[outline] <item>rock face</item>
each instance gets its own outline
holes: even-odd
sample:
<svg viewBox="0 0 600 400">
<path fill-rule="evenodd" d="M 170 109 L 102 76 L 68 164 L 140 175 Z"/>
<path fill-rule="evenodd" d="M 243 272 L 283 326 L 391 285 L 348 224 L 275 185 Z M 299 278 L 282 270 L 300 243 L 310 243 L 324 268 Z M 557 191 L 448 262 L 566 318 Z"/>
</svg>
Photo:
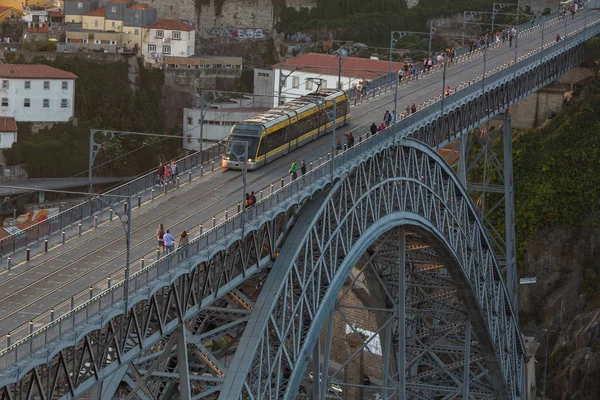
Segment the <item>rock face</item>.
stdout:
<svg viewBox="0 0 600 400">
<path fill-rule="evenodd" d="M 537 277 L 537 284 L 519 287 L 521 328 L 525 334 L 535 336 L 541 344 L 536 356 L 538 362 L 536 370 L 538 395 L 542 394 L 546 347 L 548 342 L 548 373 L 546 397 L 550 399 L 578 400 L 589 399 L 600 399 L 600 325 L 600 308 L 598 308 L 598 298 L 590 286 L 600 274 L 600 266 L 598 262 L 600 249 L 600 228 L 555 227 L 542 230 L 529 245 L 524 266 L 519 273 L 521 277 Z M 547 339 L 543 329 L 549 330 Z"/>
</svg>

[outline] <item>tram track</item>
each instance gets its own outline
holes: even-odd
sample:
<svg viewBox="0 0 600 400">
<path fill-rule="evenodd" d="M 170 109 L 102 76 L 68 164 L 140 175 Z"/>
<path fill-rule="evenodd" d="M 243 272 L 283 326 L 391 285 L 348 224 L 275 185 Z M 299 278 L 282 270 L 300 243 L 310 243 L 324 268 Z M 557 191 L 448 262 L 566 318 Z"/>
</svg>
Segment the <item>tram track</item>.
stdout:
<svg viewBox="0 0 600 400">
<path fill-rule="evenodd" d="M 104 267 L 125 254 L 121 252 L 96 266 L 79 274 L 32 301 L 5 315 L 0 318 L 0 324 L 44 299 L 49 297 L 84 277 L 92 272 Z M 359 120 L 384 106 L 394 103 L 394 97 L 383 95 L 368 102 L 369 106 L 365 107 L 363 112 L 356 114 L 351 113 L 351 123 L 347 125 L 352 133 L 360 131 L 366 133 L 364 128 L 369 126 L 369 121 L 353 125 L 352 122 Z M 242 176 L 242 172 L 236 171 L 231 178 L 206 192 L 195 196 L 190 200 L 154 218 L 132 231 L 134 233 L 146 228 L 150 225 L 155 224 L 166 216 L 188 206 L 207 194 L 212 193 L 229 184 Z M 87 254 L 82 256 L 44 277 L 46 279 L 64 272 L 75 265 L 84 261 L 91 256 L 114 245 L 112 241 Z M 464 63 L 456 64 L 449 70 L 455 70 L 450 74 L 446 73 L 446 79 L 455 78 L 466 70 L 471 70 L 475 68 L 481 68 L 481 60 L 474 59 Z M 219 204 L 239 190 L 237 188 L 186 217 L 169 226 L 176 226 L 191 218 Z M 37 265 L 10 279 L 0 282 L 0 290 L 8 284 L 18 279 L 24 274 L 44 267 L 54 260 L 67 254 L 62 253 Z M 260 170 L 262 174 L 248 183 L 249 187 L 257 181 L 267 179 L 280 166 L 275 162 L 263 166 Z M 3 298 L 3 303 L 26 291 L 35 288 L 37 281 L 14 292 Z M 423 89 L 416 87 L 405 92 L 401 86 L 397 89 L 403 92 L 399 102 L 406 101 L 407 96 L 417 93 Z M 301 159 L 311 151 L 303 146 L 294 151 L 297 159 Z M 134 245 L 131 249 L 142 247 L 150 241 L 156 239 L 153 235 Z M 493 57 L 488 56 L 487 63 L 506 54 L 508 49 L 504 48 L 501 52 L 495 53 Z M 533 37 L 523 41 L 522 47 L 540 39 Z M 117 225 L 102 234 L 108 234 L 116 229 L 120 229 Z M 89 239 L 81 244 L 97 240 L 98 236 Z M 229 171 L 225 171 L 206 182 L 209 182 Z M 321 153 L 319 158 L 314 156 L 313 160 L 320 158 L 325 154 Z M 92 284 L 97 285 L 101 280 Z M 76 247 L 69 251 L 78 249 Z M 146 213 L 141 213 L 138 217 Z"/>
</svg>

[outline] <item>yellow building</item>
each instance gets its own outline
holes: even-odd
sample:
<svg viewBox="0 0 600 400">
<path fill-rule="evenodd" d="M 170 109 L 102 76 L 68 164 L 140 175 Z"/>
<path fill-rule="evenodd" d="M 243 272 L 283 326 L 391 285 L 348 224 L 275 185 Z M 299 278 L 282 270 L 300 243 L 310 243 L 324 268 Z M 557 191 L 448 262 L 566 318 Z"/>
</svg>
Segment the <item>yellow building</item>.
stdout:
<svg viewBox="0 0 600 400">
<path fill-rule="evenodd" d="M 23 10 L 26 6 L 33 7 L 45 7 L 54 5 L 54 1 L 52 0 L 0 0 L 0 7 L 13 7 L 19 10 Z"/>
<path fill-rule="evenodd" d="M 110 20 L 106 19 L 105 22 L 104 30 L 108 32 L 122 32 L 123 25 L 123 21 L 119 20 Z"/>
<path fill-rule="evenodd" d="M 129 27 L 125 26 L 123 29 L 123 37 L 122 35 L 123 46 L 128 49 L 134 49 L 137 44 L 137 49 L 141 49 L 141 47 L 146 29 L 142 27 Z"/>
<path fill-rule="evenodd" d="M 23 14 L 23 12 L 13 7 L 4 7 L 0 6 L 0 22 L 4 22 L 6 20 L 13 18 L 22 18 Z"/>
<path fill-rule="evenodd" d="M 82 27 L 83 29 L 104 31 L 105 23 L 105 8 L 101 8 L 94 10 L 83 15 L 82 16 Z"/>
</svg>

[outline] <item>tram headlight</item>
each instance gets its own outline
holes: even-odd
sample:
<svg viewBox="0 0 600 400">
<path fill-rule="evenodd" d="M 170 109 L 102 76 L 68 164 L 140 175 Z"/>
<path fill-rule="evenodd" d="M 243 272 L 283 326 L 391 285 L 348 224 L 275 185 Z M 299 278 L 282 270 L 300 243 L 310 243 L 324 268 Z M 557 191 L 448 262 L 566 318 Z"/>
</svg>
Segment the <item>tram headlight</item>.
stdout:
<svg viewBox="0 0 600 400">
<path fill-rule="evenodd" d="M 223 156 L 223 160 L 225 161 L 229 161 L 229 157 L 227 156 Z"/>
<path fill-rule="evenodd" d="M 252 162 L 254 161 L 250 158 L 249 157 L 248 162 L 252 163 L 250 162 Z"/>
</svg>

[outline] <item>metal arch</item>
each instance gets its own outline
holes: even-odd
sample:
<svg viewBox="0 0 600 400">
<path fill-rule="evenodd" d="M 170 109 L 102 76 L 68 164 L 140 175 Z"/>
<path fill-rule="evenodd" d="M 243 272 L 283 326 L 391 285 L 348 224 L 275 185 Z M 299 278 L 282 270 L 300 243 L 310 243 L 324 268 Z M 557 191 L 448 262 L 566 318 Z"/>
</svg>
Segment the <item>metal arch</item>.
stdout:
<svg viewBox="0 0 600 400">
<path fill-rule="evenodd" d="M 235 391 L 222 392 L 222 398 L 288 398 L 297 388 L 300 371 L 307 361 L 314 344 L 309 342 L 306 335 L 295 335 L 301 328 L 304 317 L 314 318 L 330 308 L 326 301 L 339 274 L 338 264 L 345 255 L 336 251 L 340 247 L 347 252 L 358 243 L 355 237 L 373 232 L 364 227 L 393 212 L 405 211 L 425 215 L 448 240 L 446 246 L 456 251 L 457 258 L 471 286 L 466 290 L 472 290 L 484 319 L 471 321 L 480 327 L 479 341 L 490 340 L 495 360 L 488 359 L 490 370 L 496 368 L 496 388 L 501 396 L 517 397 L 522 394 L 521 382 L 523 347 L 498 266 L 476 211 L 453 173 L 430 148 L 409 139 L 403 145 L 378 153 L 341 180 L 330 194 L 313 221 L 313 227 L 305 236 L 294 256 L 294 261 L 280 281 L 278 290 L 271 292 L 270 310 L 261 314 L 261 319 L 248 327 L 244 347 L 246 351 L 243 365 L 238 365 L 238 372 L 226 382 L 226 387 Z M 282 369 L 292 370 L 291 381 L 277 372 Z M 320 328 L 314 324 L 307 335 L 313 339 Z M 374 188 L 388 190 L 380 194 Z M 301 288 L 301 295 L 296 294 L 294 289 Z"/>
</svg>

